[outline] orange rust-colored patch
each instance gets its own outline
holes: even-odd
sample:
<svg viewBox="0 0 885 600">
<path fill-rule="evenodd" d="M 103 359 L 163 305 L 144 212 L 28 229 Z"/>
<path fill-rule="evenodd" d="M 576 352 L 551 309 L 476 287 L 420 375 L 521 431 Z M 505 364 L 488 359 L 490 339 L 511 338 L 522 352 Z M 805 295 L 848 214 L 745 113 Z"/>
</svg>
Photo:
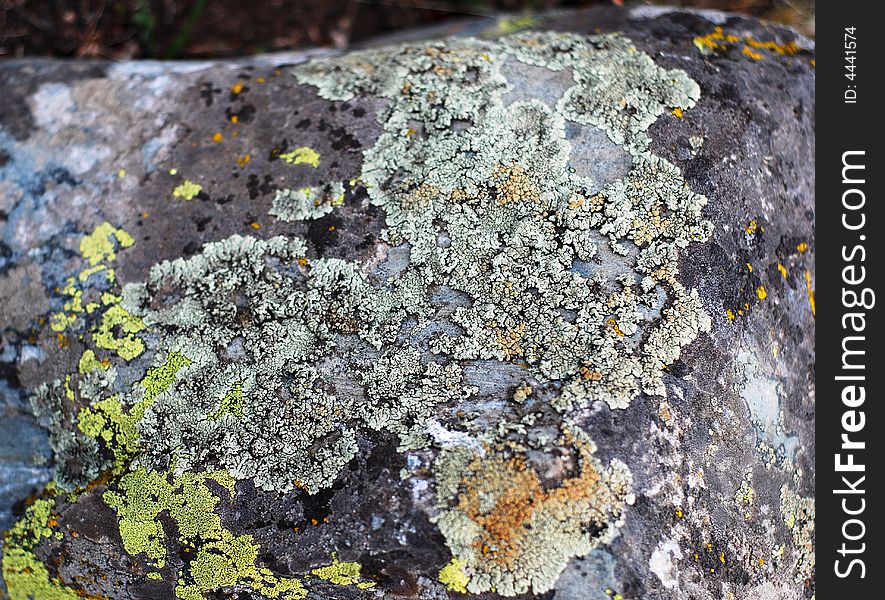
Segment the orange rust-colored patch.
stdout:
<svg viewBox="0 0 885 600">
<path fill-rule="evenodd" d="M 594 498 L 597 494 L 600 475 L 593 463 L 589 445 L 568 434 L 564 441 L 574 446 L 579 455 L 581 470 L 577 476 L 565 479 L 558 487 L 545 489 L 536 473 L 526 465 L 525 458 L 519 455 L 509 458 L 492 457 L 476 458 L 469 464 L 466 476 L 461 480 L 465 491 L 459 497 L 458 508 L 482 528 L 482 535 L 472 543 L 479 556 L 496 563 L 506 569 L 512 569 L 525 552 L 525 538 L 531 534 L 530 523 L 535 512 L 542 509 L 551 514 L 566 513 L 569 506 L 575 502 Z M 494 498 L 493 505 L 489 505 L 489 497 Z"/>
</svg>

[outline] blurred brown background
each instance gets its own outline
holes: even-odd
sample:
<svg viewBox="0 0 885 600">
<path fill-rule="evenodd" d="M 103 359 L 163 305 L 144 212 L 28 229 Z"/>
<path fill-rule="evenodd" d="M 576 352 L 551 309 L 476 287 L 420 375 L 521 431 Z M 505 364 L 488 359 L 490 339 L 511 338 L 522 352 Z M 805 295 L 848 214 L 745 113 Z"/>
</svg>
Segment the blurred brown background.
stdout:
<svg viewBox="0 0 885 600">
<path fill-rule="evenodd" d="M 324 45 L 345 46 L 376 35 L 414 26 L 434 24 L 449 19 L 506 12 L 521 15 L 556 8 L 574 8 L 604 3 L 639 4 L 643 2 L 624 0 L 250 0 L 246 1 L 200 0 L 2 0 L 0 15 L 0 58 L 35 56 L 127 58 L 197 58 L 230 56 Z M 814 0 L 677 0 L 655 3 L 737 11 L 793 26 L 808 35 L 814 36 Z"/>
</svg>

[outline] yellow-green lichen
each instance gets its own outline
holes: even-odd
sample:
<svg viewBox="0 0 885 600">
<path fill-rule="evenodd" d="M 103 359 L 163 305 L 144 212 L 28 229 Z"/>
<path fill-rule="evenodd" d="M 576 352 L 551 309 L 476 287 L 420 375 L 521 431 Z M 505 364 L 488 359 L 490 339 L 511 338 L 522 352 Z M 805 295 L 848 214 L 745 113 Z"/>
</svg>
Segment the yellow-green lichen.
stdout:
<svg viewBox="0 0 885 600">
<path fill-rule="evenodd" d="M 102 262 L 113 262 L 116 258 L 117 248 L 128 248 L 134 244 L 134 240 L 131 235 L 119 228 L 114 228 L 109 222 L 105 222 L 95 228 L 92 233 L 83 237 L 79 245 L 80 254 L 89 261 L 89 266 L 95 268 Z"/>
<path fill-rule="evenodd" d="M 286 162 L 294 165 L 301 164 L 307 164 L 315 168 L 319 167 L 320 159 L 320 154 L 311 148 L 309 147 L 300 147 L 288 152 L 280 155 L 279 158 Z"/>
<path fill-rule="evenodd" d="M 93 340 L 98 348 L 110 350 L 116 353 L 125 360 L 131 360 L 141 354 L 144 350 L 144 342 L 135 335 L 145 329 L 144 324 L 141 319 L 132 315 L 118 304 L 113 304 L 103 313 L 99 327 L 93 334 Z"/>
<path fill-rule="evenodd" d="M 467 586 L 471 580 L 464 570 L 464 563 L 455 556 L 440 570 L 438 577 L 439 581 L 446 586 L 448 590 L 464 594 L 468 593 Z"/>
<path fill-rule="evenodd" d="M 10 600 L 76 600 L 81 597 L 72 589 L 66 586 L 56 577 L 51 575 L 46 566 L 33 554 L 33 549 L 43 540 L 54 537 L 50 522 L 55 502 L 52 498 L 37 498 L 26 510 L 24 515 L 4 536 L 2 563 L 2 574 Z"/>
<path fill-rule="evenodd" d="M 326 566 L 314 569 L 310 572 L 317 577 L 335 584 L 345 586 L 353 585 L 361 589 L 368 589 L 376 584 L 371 581 L 363 580 L 361 572 L 363 567 L 357 562 L 342 562 L 333 557 L 333 562 Z"/>
<path fill-rule="evenodd" d="M 243 396 L 243 381 L 237 381 L 231 387 L 222 399 L 217 411 L 209 416 L 210 419 L 217 419 L 222 415 L 227 413 L 239 418 L 243 416 L 242 400 Z"/>
<path fill-rule="evenodd" d="M 163 365 L 148 370 L 147 374 L 139 386 L 143 391 L 142 399 L 127 410 L 116 395 L 94 402 L 80 410 L 77 417 L 77 425 L 81 432 L 89 438 L 101 438 L 114 454 L 114 468 L 119 473 L 125 465 L 138 452 L 138 434 L 137 425 L 156 398 L 172 384 L 178 371 L 191 363 L 190 359 L 179 353 L 171 353 Z"/>
<path fill-rule="evenodd" d="M 232 494 L 234 481 L 226 472 L 169 474 L 138 468 L 121 476 L 114 486 L 103 494 L 103 499 L 118 513 L 120 533 L 125 550 L 132 555 L 143 553 L 159 568 L 165 567 L 169 541 L 158 517 L 162 513 L 166 514 L 175 522 L 179 538 L 174 542 L 193 549 L 197 553 L 185 569 L 180 572 L 175 590 L 176 597 L 185 600 L 202 600 L 204 592 L 231 586 L 246 586 L 267 597 L 294 600 L 306 597 L 306 591 L 298 579 L 278 577 L 268 569 L 257 565 L 259 549 L 251 535 L 236 536 L 224 528 L 215 510 L 220 500 L 206 484 L 211 481 L 220 485 Z"/>
<path fill-rule="evenodd" d="M 202 192 L 202 186 L 189 180 L 186 180 L 174 188 L 172 194 L 175 197 L 180 198 L 186 201 L 190 201 Z"/>
</svg>

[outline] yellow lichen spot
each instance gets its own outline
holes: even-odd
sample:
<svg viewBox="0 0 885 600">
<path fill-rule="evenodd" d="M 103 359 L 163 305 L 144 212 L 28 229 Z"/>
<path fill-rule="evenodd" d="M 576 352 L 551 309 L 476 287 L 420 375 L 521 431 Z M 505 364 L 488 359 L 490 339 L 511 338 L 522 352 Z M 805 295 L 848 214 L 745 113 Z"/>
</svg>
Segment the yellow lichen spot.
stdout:
<svg viewBox="0 0 885 600">
<path fill-rule="evenodd" d="M 742 50 L 742 54 L 753 60 L 760 60 L 763 58 L 762 54 L 756 52 L 749 46 L 744 46 Z"/>
<path fill-rule="evenodd" d="M 448 590 L 464 594 L 467 593 L 467 585 L 470 580 L 469 576 L 464 572 L 464 564 L 457 557 L 453 557 L 439 572 L 438 579 L 442 584 L 446 585 Z"/>
<path fill-rule="evenodd" d="M 251 160 L 251 156 L 250 154 L 246 154 L 242 156 L 237 158 L 236 163 L 240 168 L 244 168 Z"/>
<path fill-rule="evenodd" d="M 816 310 L 815 295 L 814 291 L 812 287 L 812 280 L 811 275 L 809 270 L 806 270 L 804 276 L 806 282 L 807 292 L 809 303 L 813 317 L 816 317 Z"/>
<path fill-rule="evenodd" d="M 729 321 L 734 321 L 736 317 L 736 316 L 733 310 L 727 308 L 726 313 L 726 317 L 727 317 Z"/>
<path fill-rule="evenodd" d="M 242 83 L 240 82 L 236 82 L 231 88 L 231 92 L 234 94 L 238 94 L 242 92 L 244 87 Z"/>
<path fill-rule="evenodd" d="M 814 59 L 810 59 L 809 62 L 809 63 L 814 69 L 816 66 L 816 60 Z"/>
<path fill-rule="evenodd" d="M 757 296 L 759 300 L 765 300 L 767 296 L 767 293 L 764 287 L 764 286 L 761 285 L 756 288 L 756 296 Z"/>
<path fill-rule="evenodd" d="M 300 147 L 284 154 L 280 154 L 279 158 L 288 163 L 295 165 L 304 163 L 310 165 L 315 168 L 319 167 L 320 158 L 320 154 L 314 150 L 308 147 Z"/>
<path fill-rule="evenodd" d="M 356 562 L 342 562 L 333 556 L 333 562 L 328 566 L 316 568 L 311 571 L 312 574 L 331 583 L 339 585 L 354 585 L 361 589 L 365 589 L 374 586 L 374 582 L 368 581 L 362 581 L 361 574 L 361 565 Z"/>
<path fill-rule="evenodd" d="M 683 109 L 679 107 L 676 107 L 671 110 L 671 112 L 675 117 L 679 118 L 683 118 Z"/>
<path fill-rule="evenodd" d="M 190 201 L 202 191 L 202 186 L 189 180 L 186 180 L 173 190 L 173 196 L 181 198 L 186 201 Z"/>
<path fill-rule="evenodd" d="M 102 361 L 97 359 L 93 350 L 89 349 L 85 349 L 78 363 L 78 370 L 82 375 L 97 369 L 107 369 L 110 365 L 109 361 Z"/>
<path fill-rule="evenodd" d="M 416 130 L 412 128 L 408 128 L 405 132 L 406 137 L 410 137 L 418 132 Z"/>
<path fill-rule="evenodd" d="M 256 222 L 253 222 L 249 224 L 250 227 L 256 230 L 260 229 L 262 225 Z"/>
<path fill-rule="evenodd" d="M 724 564 L 725 564 L 726 561 L 724 552 L 720 552 L 719 557 L 720 562 Z"/>
<path fill-rule="evenodd" d="M 176 168 L 172 168 L 168 171 L 171 176 L 177 175 L 178 171 Z"/>
<path fill-rule="evenodd" d="M 752 236 L 759 232 L 764 232 L 764 228 L 754 219 L 752 219 L 745 228 L 747 235 Z"/>
<path fill-rule="evenodd" d="M 808 245 L 806 242 L 802 242 L 798 244 L 796 248 L 799 253 L 803 253 L 807 251 L 808 247 Z"/>
<path fill-rule="evenodd" d="M 215 132 L 212 137 L 212 140 L 217 143 L 222 141 L 223 137 L 222 133 L 220 132 Z"/>
<path fill-rule="evenodd" d="M 751 264 L 748 262 L 746 263 L 745 263 L 747 267 L 749 272 L 751 273 L 753 272 L 753 268 Z"/>
<path fill-rule="evenodd" d="M 236 124 L 238 121 L 238 115 L 231 115 L 230 117 L 230 121 L 232 124 Z"/>
<path fill-rule="evenodd" d="M 782 275 L 782 277 L 786 279 L 788 275 L 788 273 L 787 269 L 783 264 L 779 263 L 778 262 L 777 268 L 778 272 Z"/>
<path fill-rule="evenodd" d="M 134 316 L 117 303 L 107 309 L 102 316 L 101 322 L 98 328 L 93 334 L 93 339 L 97 347 L 114 351 L 123 359 L 130 360 L 140 355 L 145 349 L 144 343 L 135 334 L 144 330 L 145 326 L 141 318 Z"/>
<path fill-rule="evenodd" d="M 259 84 L 261 84 L 265 83 L 266 80 L 265 77 L 260 76 L 256 78 L 256 82 Z"/>
<path fill-rule="evenodd" d="M 675 514 L 677 517 L 678 518 L 682 518 L 684 515 L 683 511 L 680 509 L 676 509 Z"/>
<path fill-rule="evenodd" d="M 301 267 L 306 267 L 309 261 L 306 257 L 301 257 L 296 260 L 297 264 Z"/>
<path fill-rule="evenodd" d="M 117 176 L 122 179 L 123 178 L 126 176 L 126 171 L 124 168 L 120 168 L 118 171 Z"/>
<path fill-rule="evenodd" d="M 116 257 L 117 248 L 114 241 L 123 249 L 134 245 L 134 238 L 123 230 L 115 228 L 107 222 L 100 224 L 91 234 L 82 237 L 79 246 L 80 254 L 89 261 L 90 266 L 94 266 L 103 261 L 113 261 Z"/>
</svg>

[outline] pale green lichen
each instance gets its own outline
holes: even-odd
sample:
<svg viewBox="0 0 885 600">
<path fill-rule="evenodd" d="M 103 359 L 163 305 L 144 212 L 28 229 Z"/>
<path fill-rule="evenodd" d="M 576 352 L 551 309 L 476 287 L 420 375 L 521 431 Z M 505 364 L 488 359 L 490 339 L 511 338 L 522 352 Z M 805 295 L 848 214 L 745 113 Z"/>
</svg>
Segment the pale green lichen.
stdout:
<svg viewBox="0 0 885 600">
<path fill-rule="evenodd" d="M 207 244 L 201 254 L 154 266 L 148 284 L 126 286 L 124 304 L 154 331 L 164 331 L 160 351 L 186 351 L 194 364 L 145 414 L 138 426 L 144 449 L 141 459 L 157 468 L 172 466 L 178 471 L 201 470 L 217 464 L 239 479 L 252 479 L 259 487 L 288 491 L 299 487 L 314 492 L 329 485 L 356 451 L 354 423 L 400 432 L 407 420 L 426 418 L 432 405 L 450 398 L 462 398 L 467 392 L 459 387 L 460 367 L 432 363 L 395 377 L 396 386 L 366 390 L 376 402 L 366 404 L 348 394 L 339 395 L 328 392 L 333 377 L 358 380 L 358 371 L 319 368 L 340 342 L 347 339 L 364 356 L 377 354 L 379 349 L 394 342 L 405 316 L 425 313 L 423 289 L 417 277 L 406 277 L 383 289 L 374 288 L 354 264 L 336 259 L 304 260 L 306 248 L 302 240 L 276 237 L 266 241 L 235 236 L 220 243 Z M 224 409 L 226 393 L 236 384 L 240 401 L 235 415 Z M 168 293 L 173 294 L 161 310 L 151 308 L 147 300 Z M 235 427 L 226 418 L 239 420 Z"/>
<path fill-rule="evenodd" d="M 690 108 L 699 96 L 698 86 L 681 71 L 662 69 L 624 38 L 530 32 L 487 42 L 469 39 L 369 51 L 309 63 L 295 69 L 299 81 L 317 86 L 322 97 L 347 101 L 359 93 L 379 94 L 390 102 L 378 117 L 385 131 L 365 154 L 362 177 L 372 202 L 384 209 L 388 227 L 383 236 L 389 243 L 410 245 L 410 269 L 429 284 L 443 285 L 467 294 L 475 302 L 469 307 L 458 307 L 451 318 L 465 334 L 434 338 L 433 351 L 460 359 L 522 360 L 542 379 L 568 381 L 560 407 L 581 406 L 596 398 L 622 408 L 639 392 L 662 394 L 661 366 L 678 358 L 681 348 L 712 325 L 694 291 L 685 289 L 677 282 L 677 249 L 707 238 L 711 225 L 700 217 L 706 199 L 687 188 L 676 166 L 648 152 L 647 128 L 669 107 Z M 599 127 L 634 157 L 631 173 L 601 189 L 569 169 L 570 145 L 565 136 L 566 121 Z M 500 65 L 515 60 L 555 70 L 571 68 L 574 84 L 553 107 L 536 100 L 502 102 L 509 87 Z M 620 275 L 608 278 L 591 261 L 606 238 Z M 573 322 L 562 318 L 564 310 L 578 314 Z"/>
<path fill-rule="evenodd" d="M 780 511 L 785 525 L 791 536 L 796 553 L 795 572 L 796 579 L 801 582 L 814 577 L 815 561 L 815 502 L 813 497 L 802 497 L 785 485 L 780 489 Z"/>
<path fill-rule="evenodd" d="M 182 354 L 172 352 L 165 363 L 158 367 L 149 369 L 145 377 L 135 389 L 133 396 L 142 396 L 130 408 L 126 408 L 134 398 L 126 398 L 126 405 L 115 395 L 96 401 L 80 410 L 77 417 L 77 425 L 81 432 L 89 438 L 101 438 L 114 455 L 113 466 L 116 472 L 120 472 L 123 468 L 138 452 L 138 435 L 137 426 L 148 408 L 152 406 L 157 397 L 171 385 L 180 369 L 190 364 L 190 360 Z"/>
<path fill-rule="evenodd" d="M 343 204 L 345 193 L 343 183 L 335 182 L 330 184 L 321 186 L 301 188 L 296 190 L 281 189 L 276 192 L 270 214 L 283 221 L 294 221 L 320 218 L 332 212 L 335 207 Z"/>
</svg>

